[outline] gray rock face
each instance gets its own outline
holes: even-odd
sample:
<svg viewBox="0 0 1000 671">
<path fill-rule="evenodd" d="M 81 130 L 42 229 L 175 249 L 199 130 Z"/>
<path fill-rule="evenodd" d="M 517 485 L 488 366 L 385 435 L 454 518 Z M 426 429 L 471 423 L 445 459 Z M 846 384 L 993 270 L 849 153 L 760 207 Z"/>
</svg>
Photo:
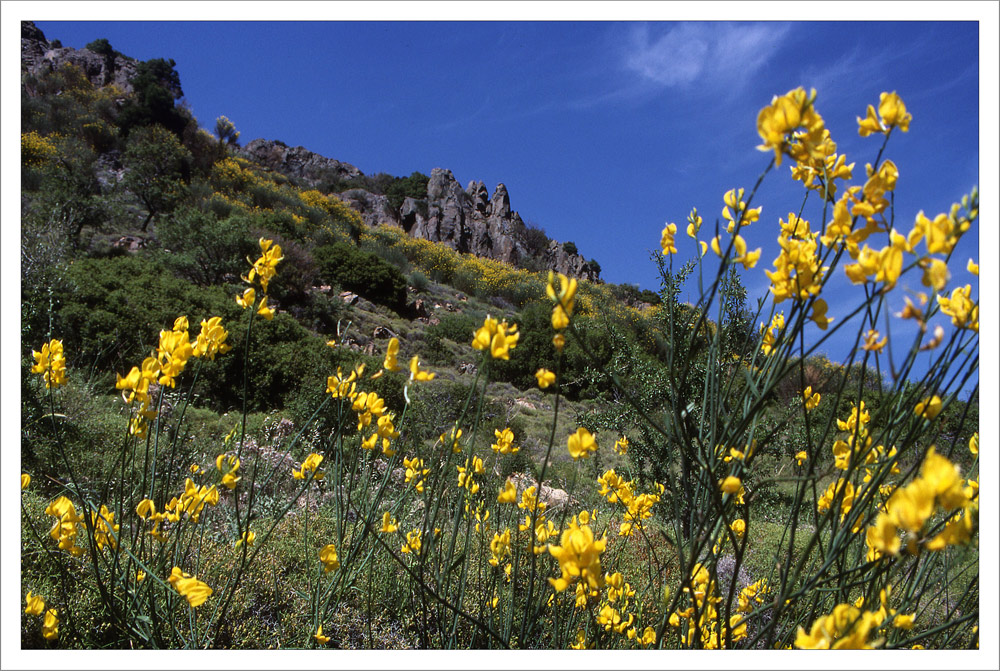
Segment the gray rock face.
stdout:
<svg viewBox="0 0 1000 671">
<path fill-rule="evenodd" d="M 491 197 L 482 181 L 473 181 L 463 190 L 450 170 L 435 168 L 430 175 L 425 210 L 420 207 L 422 201 L 412 198 L 405 199 L 396 219 L 411 236 L 445 244 L 460 252 L 498 260 L 514 265 L 527 256 L 526 227 L 519 214 L 511 209 L 509 194 L 504 184 L 499 184 Z M 597 280 L 600 273 L 580 256 L 567 254 L 559 243 L 553 242 L 545 253 L 544 266 L 574 277 Z"/>
<path fill-rule="evenodd" d="M 138 61 L 118 54 L 108 57 L 93 52 L 87 49 L 59 48 L 51 48 L 42 31 L 31 22 L 22 22 L 21 39 L 21 63 L 22 71 L 36 75 L 55 70 L 69 63 L 81 69 L 90 82 L 97 87 L 113 85 L 126 94 L 130 94 L 134 91 L 131 82 L 137 71 Z"/>
<path fill-rule="evenodd" d="M 598 278 L 599 272 L 579 254 L 570 254 L 564 250 L 562 244 L 556 241 L 550 241 L 549 245 L 545 252 L 544 260 L 545 266 L 555 271 L 571 277 L 585 278 L 593 280 Z"/>
<path fill-rule="evenodd" d="M 311 152 L 303 147 L 290 147 L 279 141 L 255 139 L 242 148 L 241 152 L 245 157 L 273 170 L 315 186 L 321 181 L 340 179 L 344 180 L 360 177 L 364 174 L 355 166 Z"/>
<path fill-rule="evenodd" d="M 398 215 L 393 213 L 387 195 L 373 194 L 363 189 L 350 189 L 335 195 L 351 207 L 361 213 L 363 223 L 373 227 L 385 222 L 394 222 Z"/>
</svg>

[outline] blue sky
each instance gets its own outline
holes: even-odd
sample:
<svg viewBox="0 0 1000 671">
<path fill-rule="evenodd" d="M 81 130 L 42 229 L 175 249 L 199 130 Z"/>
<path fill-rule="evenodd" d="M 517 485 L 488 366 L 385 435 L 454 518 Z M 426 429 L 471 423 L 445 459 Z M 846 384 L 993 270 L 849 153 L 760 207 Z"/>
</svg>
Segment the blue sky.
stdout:
<svg viewBox="0 0 1000 671">
<path fill-rule="evenodd" d="M 906 232 L 921 209 L 933 218 L 980 182 L 979 91 L 979 26 L 975 21 L 857 22 L 82 22 L 38 21 L 47 37 L 78 48 L 102 36 L 121 52 L 140 59 L 174 58 L 187 103 L 204 127 L 225 114 L 237 125 L 243 142 L 259 137 L 282 140 L 358 166 L 363 172 L 403 175 L 444 166 L 464 185 L 471 180 L 506 184 L 514 210 L 558 240 L 575 242 L 581 253 L 600 262 L 605 280 L 658 289 L 658 277 L 647 253 L 657 247 L 663 223 L 675 221 L 682 232 L 687 212 L 697 206 L 710 230 L 721 210 L 723 193 L 733 187 L 751 188 L 770 156 L 757 150 L 756 116 L 772 97 L 800 85 L 818 90 L 817 106 L 841 151 L 855 164 L 855 183 L 863 182 L 865 162 L 874 161 L 881 139 L 858 136 L 856 118 L 885 91 L 897 91 L 914 117 L 909 134 L 895 133 L 886 153 L 901 170 L 896 196 L 896 226 Z M 804 190 L 789 178 L 787 164 L 767 177 L 754 204 L 763 206 L 762 220 L 744 233 L 751 247 L 763 247 L 761 263 L 743 276 L 751 299 L 767 294 L 768 281 L 763 272 L 777 255 L 777 220 L 799 208 Z M 859 295 L 839 272 L 829 293 L 830 315 L 844 315 Z M 953 286 L 974 280 L 964 269 L 966 258 L 980 259 L 977 229 L 957 247 Z M 825 350 L 839 360 L 850 348 L 838 339 Z M 694 242 L 680 235 L 681 259 L 694 254 Z M 821 212 L 815 206 L 805 214 L 818 228 Z M 920 291 L 919 280 L 902 285 Z"/>
</svg>

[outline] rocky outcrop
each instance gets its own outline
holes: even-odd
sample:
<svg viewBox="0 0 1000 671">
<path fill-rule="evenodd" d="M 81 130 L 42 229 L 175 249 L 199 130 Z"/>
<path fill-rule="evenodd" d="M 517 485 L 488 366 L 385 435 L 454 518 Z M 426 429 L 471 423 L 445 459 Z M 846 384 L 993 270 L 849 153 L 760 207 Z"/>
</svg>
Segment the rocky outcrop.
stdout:
<svg viewBox="0 0 1000 671">
<path fill-rule="evenodd" d="M 567 276 L 595 280 L 599 278 L 600 270 L 596 268 L 582 256 L 578 254 L 570 254 L 564 249 L 562 244 L 556 241 L 550 241 L 543 258 L 544 266 Z"/>
<path fill-rule="evenodd" d="M 504 184 L 499 184 L 491 196 L 482 181 L 473 181 L 463 190 L 450 170 L 436 168 L 431 172 L 426 201 L 410 198 L 405 199 L 396 220 L 411 236 L 445 244 L 458 251 L 498 260 L 515 265 L 530 255 L 527 244 L 526 227 L 519 214 L 511 209 L 509 194 Z M 567 253 L 559 243 L 552 241 L 541 260 L 544 267 L 576 277 L 593 280 L 599 279 L 599 272 L 580 255 Z"/>
<path fill-rule="evenodd" d="M 243 156 L 277 172 L 301 181 L 310 186 L 315 186 L 321 182 L 327 182 L 357 178 L 363 175 L 362 171 L 352 165 L 314 153 L 300 146 L 290 147 L 280 141 L 274 140 L 254 139 L 241 149 Z"/>
<path fill-rule="evenodd" d="M 376 226 L 384 222 L 397 220 L 400 214 L 393 212 L 387 196 L 371 193 L 363 189 L 349 189 L 335 195 L 351 207 L 361 213 L 363 223 L 369 226 Z"/>
<path fill-rule="evenodd" d="M 36 75 L 55 70 L 68 64 L 78 67 L 95 87 L 113 85 L 126 94 L 130 94 L 134 91 L 131 82 L 137 71 L 138 61 L 115 52 L 109 55 L 98 54 L 87 49 L 78 49 L 62 47 L 53 48 L 46 39 L 42 31 L 31 22 L 21 22 L 21 66 L 23 72 Z"/>
<path fill-rule="evenodd" d="M 397 199 L 355 187 L 335 194 L 361 214 L 363 222 L 370 226 L 388 223 L 399 225 L 412 236 L 448 245 L 457 251 L 534 269 L 545 268 L 583 279 L 598 280 L 600 269 L 579 255 L 569 253 L 557 242 L 549 241 L 537 231 L 529 231 L 518 213 L 512 210 L 510 198 L 504 183 L 498 184 L 491 196 L 483 181 L 472 181 L 463 189 L 450 170 L 435 168 L 430 176 L 425 197 L 406 197 L 399 208 Z M 92 45 L 103 52 L 54 46 L 33 22 L 21 22 L 21 51 L 22 85 L 28 96 L 33 95 L 31 75 L 40 75 L 68 65 L 76 66 L 96 88 L 112 85 L 121 91 L 119 106 L 134 92 L 132 83 L 141 63 L 114 51 L 104 40 Z M 305 187 L 339 191 L 345 181 L 354 180 L 381 191 L 381 174 L 368 181 L 356 166 L 312 152 L 301 146 L 291 147 L 278 140 L 254 139 L 238 151 L 240 155 Z M 117 155 L 102 156 L 98 177 L 103 185 L 110 186 L 120 180 L 122 173 Z M 182 95 L 178 83 L 173 92 L 176 99 Z"/>
</svg>

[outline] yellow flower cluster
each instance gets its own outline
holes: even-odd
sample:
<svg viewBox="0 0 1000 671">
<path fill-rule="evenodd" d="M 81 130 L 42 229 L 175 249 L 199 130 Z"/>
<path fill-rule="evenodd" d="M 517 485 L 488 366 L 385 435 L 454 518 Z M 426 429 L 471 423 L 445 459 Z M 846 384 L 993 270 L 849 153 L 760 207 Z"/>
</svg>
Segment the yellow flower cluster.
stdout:
<svg viewBox="0 0 1000 671">
<path fill-rule="evenodd" d="M 793 179 L 803 182 L 804 186 L 817 191 L 826 199 L 832 200 L 837 190 L 834 179 L 851 179 L 854 164 L 847 165 L 845 156 L 836 154 L 837 147 L 826 128 L 823 120 L 814 107 L 815 89 L 808 94 L 801 87 L 788 92 L 783 96 L 775 96 L 770 105 L 762 109 L 758 116 L 758 132 L 765 142 L 757 148 L 763 151 L 774 150 L 776 164 L 780 166 L 783 154 L 790 156 L 797 164 L 790 169 Z"/>
<path fill-rule="evenodd" d="M 783 154 L 790 151 L 793 142 L 800 147 L 795 153 L 814 154 L 817 140 L 821 139 L 824 128 L 823 120 L 814 109 L 815 89 L 807 95 L 804 89 L 800 87 L 782 96 L 774 96 L 770 105 L 761 109 L 758 115 L 757 124 L 758 132 L 764 142 L 757 148 L 762 151 L 774 151 L 776 165 L 781 166 Z M 789 142 L 789 135 L 802 128 L 805 133 Z"/>
<path fill-rule="evenodd" d="M 316 453 L 310 453 L 297 470 L 293 469 L 292 474 L 294 479 L 305 480 L 313 479 L 318 480 L 322 480 L 325 475 L 319 468 L 325 457 Z"/>
<path fill-rule="evenodd" d="M 495 533 L 490 545 L 491 558 L 488 561 L 494 568 L 510 556 L 511 536 L 511 531 L 508 527 L 503 534 Z"/>
<path fill-rule="evenodd" d="M 369 426 L 374 418 L 377 426 L 377 420 L 386 414 L 387 410 L 384 400 L 374 392 L 359 392 L 353 397 L 352 406 L 352 410 L 357 413 L 358 419 L 357 431 L 361 431 L 364 428 Z"/>
<path fill-rule="evenodd" d="M 836 606 L 831 614 L 818 618 L 813 624 L 808 633 L 800 625 L 794 646 L 801 649 L 871 649 L 870 632 L 882 622 L 876 613 L 862 610 L 850 604 L 843 603 Z"/>
<path fill-rule="evenodd" d="M 592 589 L 600 589 L 605 583 L 600 561 L 601 555 L 605 550 L 606 542 L 604 538 L 596 539 L 589 525 L 590 517 L 584 510 L 579 516 L 574 516 L 570 522 L 569 527 L 562 532 L 559 546 L 552 545 L 548 547 L 549 552 L 559 563 L 561 575 L 558 579 L 549 578 L 549 581 L 557 592 L 562 592 L 571 584 L 579 579 Z"/>
<path fill-rule="evenodd" d="M 541 389 L 545 389 L 554 384 L 556 379 L 555 373 L 545 368 L 540 368 L 535 374 L 539 388 Z"/>
<path fill-rule="evenodd" d="M 784 328 L 785 324 L 784 316 L 783 312 L 779 312 L 772 319 L 769 326 L 765 329 L 765 326 L 761 323 L 760 328 L 763 336 L 761 340 L 761 350 L 763 354 L 769 356 L 774 350 L 777 338 Z"/>
<path fill-rule="evenodd" d="M 240 460 L 234 455 L 219 454 L 216 460 L 216 468 L 222 475 L 221 484 L 231 490 L 235 489 L 240 478 L 238 471 L 240 467 Z"/>
<path fill-rule="evenodd" d="M 352 400 L 356 394 L 356 382 L 364 372 L 365 364 L 360 364 L 351 372 L 349 376 L 345 377 L 340 367 L 338 367 L 336 375 L 329 376 L 327 380 L 327 392 L 331 394 L 334 399 L 348 398 Z"/>
<path fill-rule="evenodd" d="M 213 317 L 207 320 L 203 320 L 201 324 L 201 330 L 193 346 L 192 356 L 205 358 L 214 361 L 216 354 L 224 354 L 230 350 L 231 346 L 225 343 L 228 333 L 222 326 L 221 317 Z"/>
<path fill-rule="evenodd" d="M 933 396 L 925 398 L 916 405 L 914 409 L 915 414 L 925 419 L 932 420 L 942 411 L 942 401 L 938 395 Z"/>
<path fill-rule="evenodd" d="M 535 486 L 531 486 L 522 491 L 521 500 L 517 503 L 518 507 L 526 511 L 525 520 L 518 525 L 519 531 L 525 531 L 532 530 L 534 535 L 532 547 L 533 554 L 539 555 L 549 549 L 548 541 L 556 535 L 557 529 L 551 520 L 547 520 L 544 513 L 547 506 L 545 502 L 538 500 Z M 516 497 L 516 490 L 513 484 L 508 480 L 509 494 Z"/>
<path fill-rule="evenodd" d="M 492 451 L 502 454 L 515 454 L 521 449 L 513 446 L 514 436 L 513 432 L 509 427 L 502 430 L 495 430 L 496 443 L 491 445 Z"/>
<path fill-rule="evenodd" d="M 97 545 L 99 550 L 103 550 L 104 546 L 107 545 L 113 549 L 117 548 L 117 542 L 115 534 L 119 531 L 119 525 L 114 523 L 115 513 L 107 509 L 106 505 L 102 504 L 98 513 L 91 510 L 91 523 L 93 530 L 94 540 Z"/>
<path fill-rule="evenodd" d="M 428 381 L 433 380 L 436 375 L 435 373 L 420 368 L 418 355 L 414 355 L 410 361 L 409 366 L 411 374 L 410 377 L 410 381 Z"/>
<path fill-rule="evenodd" d="M 175 566 L 172 570 L 171 574 L 168 578 L 168 582 L 173 586 L 175 590 L 187 599 L 190 607 L 195 608 L 201 605 L 212 595 L 213 591 L 207 584 L 184 572 L 180 568 Z"/>
<path fill-rule="evenodd" d="M 733 246 L 737 255 L 733 259 L 734 262 L 742 264 L 745 269 L 752 269 L 758 261 L 761 254 L 761 249 L 759 248 L 751 252 L 747 252 L 747 245 L 745 239 L 737 233 L 734 233 L 734 239 Z M 711 242 L 711 247 L 714 253 L 721 258 L 723 254 L 720 241 L 722 236 L 715 236 Z"/>
<path fill-rule="evenodd" d="M 287 178 L 280 174 L 265 170 L 243 158 L 230 156 L 214 163 L 209 178 L 210 183 L 215 190 L 214 196 L 244 211 L 261 212 L 273 209 L 272 204 L 279 201 L 293 206 L 297 201 L 306 207 L 313 207 L 302 198 L 298 189 L 287 183 Z M 331 210 L 321 209 L 332 214 L 336 210 L 332 205 Z M 292 214 L 292 219 L 301 219 L 298 215 Z"/>
<path fill-rule="evenodd" d="M 425 469 L 423 460 L 415 457 L 411 459 L 404 458 L 403 463 L 405 470 L 405 483 L 413 482 L 415 490 L 419 493 L 423 493 L 424 489 L 424 482 L 423 478 L 431 472 L 429 468 Z"/>
<path fill-rule="evenodd" d="M 319 558 L 324 567 L 324 573 L 331 572 L 339 568 L 340 564 L 336 549 L 334 544 L 328 544 L 319 551 Z"/>
<path fill-rule="evenodd" d="M 578 287 L 578 281 L 575 277 L 571 279 L 560 273 L 558 277 L 559 281 L 559 289 L 557 290 L 555 284 L 556 275 L 550 271 L 546 288 L 547 296 L 556 303 L 553 308 L 551 321 L 556 334 L 553 339 L 553 343 L 557 350 L 561 352 L 565 344 L 565 340 L 562 331 L 568 327 L 574 308 L 575 299 Z"/>
<path fill-rule="evenodd" d="M 870 413 L 865 408 L 865 404 L 862 400 L 859 405 L 852 405 L 851 413 L 846 421 L 837 419 L 838 431 L 845 432 L 846 436 L 839 438 L 833 443 L 832 450 L 835 460 L 835 467 L 842 470 L 848 470 L 856 457 L 864 455 L 865 459 L 864 464 L 872 464 L 880 460 L 885 454 L 884 446 L 879 445 L 872 449 L 872 441 L 867 428 L 870 418 Z M 893 447 L 888 454 L 889 458 L 895 456 L 897 450 Z M 870 471 L 865 481 L 870 479 Z"/>
<path fill-rule="evenodd" d="M 216 486 L 198 486 L 189 478 L 185 478 L 185 491 L 179 496 L 174 496 L 170 501 L 166 503 L 162 512 L 157 511 L 155 502 L 147 498 L 139 502 L 136 507 L 136 513 L 141 519 L 154 522 L 154 527 L 147 533 L 162 542 L 167 539 L 166 530 L 160 528 L 162 523 L 175 523 L 179 521 L 182 514 L 187 514 L 189 519 L 193 523 L 197 523 L 206 504 L 214 506 L 218 504 L 220 496 Z"/>
<path fill-rule="evenodd" d="M 50 535 L 53 539 L 58 541 L 58 547 L 68 552 L 73 556 L 77 557 L 83 555 L 83 549 L 75 545 L 78 528 L 78 524 L 85 520 L 78 514 L 73 503 L 65 496 L 60 496 L 49 504 L 44 511 L 46 515 L 55 517 L 56 521 L 50 531 Z"/>
<path fill-rule="evenodd" d="M 727 625 L 719 627 L 719 613 L 716 606 L 722 600 L 716 593 L 716 582 L 706 567 L 699 563 L 692 568 L 690 584 L 686 584 L 682 589 L 683 593 L 689 595 L 689 605 L 683 609 L 679 608 L 668 617 L 668 625 L 681 629 L 681 618 L 687 620 L 687 632 L 681 631 L 681 638 L 686 646 L 693 647 L 698 640 L 702 649 L 722 649 L 726 647 L 726 638 L 730 636 L 734 643 L 746 637 L 747 623 L 739 623 L 743 618 L 743 611 L 732 614 Z M 748 604 L 750 597 L 746 596 Z"/>
<path fill-rule="evenodd" d="M 949 545 L 968 543 L 974 530 L 974 515 L 978 510 L 978 481 L 962 479 L 958 468 L 945 457 L 936 453 L 935 448 L 931 446 L 922 464 L 919 477 L 905 487 L 895 489 L 881 510 L 873 526 L 866 529 L 866 541 L 869 547 L 869 560 L 874 561 L 884 555 L 898 555 L 902 542 L 898 535 L 899 529 L 908 532 L 907 551 L 914 555 L 922 547 L 932 551 L 938 551 Z M 927 538 L 922 532 L 927 522 L 939 507 L 951 515 L 942 532 Z"/>
<path fill-rule="evenodd" d="M 520 337 L 515 324 L 509 326 L 505 320 L 498 323 L 497 320 L 487 315 L 482 326 L 475 332 L 471 347 L 477 350 L 488 350 L 494 359 L 509 360 L 509 351 L 515 347 Z"/>
<path fill-rule="evenodd" d="M 971 300 L 971 285 L 967 285 L 961 288 L 955 288 L 949 297 L 937 295 L 937 300 L 943 313 L 951 317 L 953 325 L 959 328 L 966 328 L 979 333 L 979 305 Z"/>
<path fill-rule="evenodd" d="M 504 487 L 500 491 L 497 498 L 498 503 L 506 504 L 507 503 L 513 503 L 517 502 L 517 492 L 515 484 L 508 478 L 505 482 Z"/>
<path fill-rule="evenodd" d="M 596 452 L 598 446 L 594 437 L 586 428 L 579 427 L 575 433 L 569 435 L 567 443 L 569 454 L 576 460 L 582 458 L 588 457 L 591 453 Z"/>
<path fill-rule="evenodd" d="M 333 195 L 325 195 L 317 190 L 306 190 L 298 193 L 299 198 L 306 206 L 322 210 L 333 217 L 335 221 L 344 221 L 361 228 L 363 222 L 360 213 L 349 206 L 341 199 Z"/>
<path fill-rule="evenodd" d="M 383 367 L 386 371 L 395 372 L 403 369 L 398 362 L 399 344 L 398 338 L 393 337 L 389 340 L 384 358 Z"/>
<path fill-rule="evenodd" d="M 392 517 L 390 511 L 385 511 L 382 520 L 382 525 L 380 529 L 380 533 L 392 533 L 398 530 L 398 523 L 396 519 Z"/>
<path fill-rule="evenodd" d="M 57 156 L 58 152 L 56 147 L 49 138 L 44 137 L 40 135 L 35 131 L 21 134 L 21 161 L 23 167 L 37 167 L 45 164 Z"/>
<path fill-rule="evenodd" d="M 810 384 L 803 392 L 803 396 L 806 410 L 810 411 L 818 407 L 822 396 L 817 392 L 812 392 L 812 387 Z"/>
<path fill-rule="evenodd" d="M 401 547 L 400 551 L 405 554 L 413 553 L 418 555 L 422 547 L 422 531 L 415 529 L 406 533 L 406 542 Z"/>
<path fill-rule="evenodd" d="M 840 502 L 840 519 L 843 520 L 853 505 L 855 494 L 855 489 L 852 483 L 843 478 L 839 478 L 837 481 L 830 483 L 825 491 L 821 496 L 817 503 L 817 509 L 820 514 L 830 510 L 835 501 L 839 498 Z"/>
<path fill-rule="evenodd" d="M 479 484 L 475 482 L 474 475 L 480 475 L 485 473 L 483 462 L 479 457 L 469 455 L 463 467 L 456 465 L 458 472 L 458 487 L 467 489 L 471 495 L 477 493 L 479 489 Z"/>
<path fill-rule="evenodd" d="M 881 92 L 878 110 L 881 120 L 876 117 L 875 109 L 872 105 L 868 105 L 865 119 L 857 117 L 860 137 L 866 137 L 874 133 L 881 133 L 888 134 L 893 127 L 899 127 L 901 131 L 908 132 L 909 124 L 913 116 L 907 113 L 905 105 L 896 93 Z"/>
<path fill-rule="evenodd" d="M 45 601 L 41 596 L 33 595 L 31 591 L 29 591 L 26 596 L 26 606 L 24 612 L 30 615 L 40 615 L 44 612 L 45 606 Z"/>
<path fill-rule="evenodd" d="M 674 237 L 678 227 L 673 223 L 667 223 L 661 233 L 661 246 L 663 255 L 675 254 L 678 251 L 676 247 Z"/>
<path fill-rule="evenodd" d="M 31 351 L 35 362 L 31 369 L 32 374 L 41 374 L 47 388 L 54 388 L 67 384 L 66 368 L 63 345 L 61 340 L 54 339 L 42 345 L 41 351 Z"/>
<path fill-rule="evenodd" d="M 798 217 L 793 213 L 789 213 L 787 223 L 779 219 L 781 230 L 778 240 L 781 252 L 774 262 L 775 271 L 764 271 L 771 281 L 770 289 L 774 297 L 774 303 L 779 303 L 789 298 L 802 301 L 819 294 L 825 273 L 828 268 L 820 266 L 817 239 L 817 234 L 810 231 L 809 222 Z"/>
<path fill-rule="evenodd" d="M 736 230 L 738 223 L 740 227 L 747 226 L 759 219 L 762 208 L 748 208 L 746 203 L 743 198 L 745 192 L 743 188 L 731 189 L 725 193 L 723 199 L 725 204 L 722 210 L 723 218 L 729 222 L 727 225 L 727 232 L 731 234 Z M 731 207 L 733 212 L 729 211 Z"/>
<path fill-rule="evenodd" d="M 633 492 L 634 482 L 626 481 L 610 469 L 601 475 L 597 480 L 600 487 L 598 494 L 607 498 L 610 503 L 619 503 L 624 506 L 623 521 L 620 525 L 619 536 L 630 536 L 633 532 L 642 530 L 642 521 L 648 519 L 652 516 L 652 508 L 660 499 L 665 489 L 662 484 L 656 483 L 657 493 L 648 493 L 637 495 Z"/>
<path fill-rule="evenodd" d="M 116 389 L 121 390 L 123 400 L 130 405 L 138 399 L 139 407 L 135 417 L 130 420 L 130 433 L 141 438 L 146 436 L 148 421 L 156 417 L 156 410 L 151 408 L 150 386 L 154 381 L 164 386 L 174 387 L 176 378 L 182 373 L 190 357 L 207 357 L 213 360 L 216 354 L 228 352 L 231 347 L 225 343 L 228 334 L 221 324 L 221 318 L 215 317 L 201 321 L 201 332 L 193 343 L 189 338 L 187 316 L 180 316 L 175 321 L 171 331 L 161 330 L 157 349 L 142 362 L 141 368 L 134 366 L 125 377 L 117 374 Z"/>
<path fill-rule="evenodd" d="M 451 448 L 453 453 L 457 454 L 461 452 L 461 447 L 459 441 L 463 434 L 463 430 L 456 425 L 451 428 L 448 433 L 443 433 L 438 437 L 443 446 Z"/>
<path fill-rule="evenodd" d="M 274 244 L 272 240 L 261 237 L 258 242 L 261 249 L 261 256 L 254 261 L 247 260 L 252 266 L 247 275 L 240 278 L 250 285 L 258 278 L 263 294 L 256 312 L 268 320 L 273 319 L 273 310 L 267 305 L 267 294 L 269 282 L 276 276 L 276 265 L 284 259 L 280 245 Z M 236 302 L 245 309 L 253 307 L 256 299 L 254 288 L 250 286 L 242 296 L 236 296 Z"/>
<path fill-rule="evenodd" d="M 363 374 L 365 366 L 362 362 L 348 376 L 344 375 L 342 369 L 338 367 L 336 375 L 327 378 L 327 391 L 335 399 L 346 399 L 351 402 L 351 407 L 358 417 L 357 427 L 359 432 L 375 423 L 375 431 L 361 442 L 362 447 L 367 450 L 375 449 L 380 439 L 383 452 L 387 457 L 397 454 L 391 442 L 400 436 L 394 425 L 395 417 L 393 413 L 387 410 L 383 399 L 374 392 L 357 391 L 357 382 Z M 391 370 L 400 368 L 395 358 L 398 351 L 398 340 L 394 339 L 389 344 L 384 367 Z M 411 379 L 431 379 L 433 374 L 417 370 L 417 374 L 411 373 Z M 417 365 L 415 356 L 411 364 L 411 370 Z"/>
</svg>

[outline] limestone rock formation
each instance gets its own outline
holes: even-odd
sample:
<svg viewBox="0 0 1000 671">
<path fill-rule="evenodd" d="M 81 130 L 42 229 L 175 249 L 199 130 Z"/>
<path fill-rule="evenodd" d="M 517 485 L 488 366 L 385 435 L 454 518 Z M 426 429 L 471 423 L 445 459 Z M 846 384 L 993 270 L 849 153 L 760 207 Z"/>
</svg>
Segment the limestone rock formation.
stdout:
<svg viewBox="0 0 1000 671">
<path fill-rule="evenodd" d="M 597 279 L 600 271 L 578 254 L 570 254 L 564 249 L 562 244 L 556 241 L 550 241 L 544 256 L 544 265 L 548 268 L 571 277 Z"/>
<path fill-rule="evenodd" d="M 396 220 L 411 236 L 445 244 L 458 251 L 498 260 L 515 265 L 531 254 L 527 245 L 526 227 L 519 214 L 511 209 L 509 194 L 504 184 L 499 184 L 491 196 L 482 181 L 473 181 L 463 190 L 450 170 L 435 168 L 431 173 L 425 202 L 411 197 L 405 199 Z M 551 242 L 542 261 L 544 267 L 576 277 L 594 280 L 599 279 L 599 272 L 580 255 L 567 253 L 559 243 Z"/>
<path fill-rule="evenodd" d="M 46 39 L 42 31 L 31 22 L 21 22 L 21 61 L 23 71 L 36 75 L 57 69 L 68 63 L 80 68 L 91 83 L 98 87 L 113 85 L 126 94 L 130 94 L 134 91 L 131 82 L 137 71 L 138 61 L 117 53 L 107 56 L 87 50 L 62 47 L 53 48 Z"/>
<path fill-rule="evenodd" d="M 335 195 L 361 214 L 363 223 L 373 227 L 381 223 L 390 221 L 395 222 L 400 215 L 392 211 L 388 197 L 384 195 L 371 193 L 363 189 L 358 188 L 344 191 Z"/>
<path fill-rule="evenodd" d="M 275 140 L 254 139 L 241 149 L 242 156 L 289 177 L 301 180 L 307 184 L 314 186 L 323 181 L 345 180 L 360 177 L 364 174 L 355 166 L 317 154 L 300 146 L 288 147 L 285 143 Z"/>
</svg>

